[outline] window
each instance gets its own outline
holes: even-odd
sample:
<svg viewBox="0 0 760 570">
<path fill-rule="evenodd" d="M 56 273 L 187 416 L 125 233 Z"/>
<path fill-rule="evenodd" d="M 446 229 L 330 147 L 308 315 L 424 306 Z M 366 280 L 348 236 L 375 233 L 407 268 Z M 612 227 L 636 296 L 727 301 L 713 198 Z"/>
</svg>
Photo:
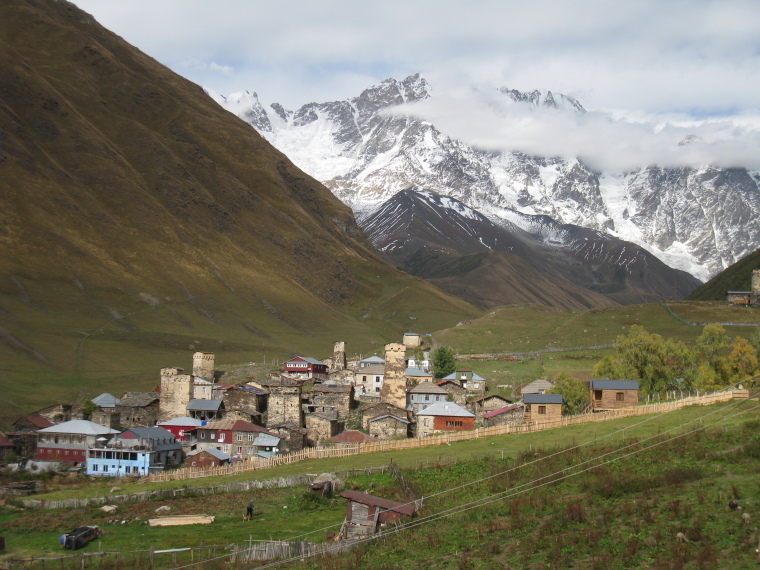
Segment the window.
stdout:
<svg viewBox="0 0 760 570">
<path fill-rule="evenodd" d="M 616 401 L 621 402 L 625 401 L 625 396 L 624 392 L 617 392 L 616 395 Z"/>
<path fill-rule="evenodd" d="M 94 464 L 92 470 L 93 472 L 97 472 L 98 470 L 98 466 L 99 468 L 98 464 Z"/>
<path fill-rule="evenodd" d="M 201 439 L 205 439 L 205 432 L 200 432 L 200 435 Z"/>
<path fill-rule="evenodd" d="M 602 390 L 594 390 L 594 397 L 595 401 L 601 401 L 602 399 Z"/>
<path fill-rule="evenodd" d="M 239 441 L 243 441 L 243 434 L 241 433 L 237 433 L 236 436 L 236 441 L 241 442 Z"/>
<path fill-rule="evenodd" d="M 427 393 L 425 396 L 425 401 L 429 401 L 430 397 Z"/>
<path fill-rule="evenodd" d="M 216 435 L 216 433 L 214 432 L 210 432 L 210 439 L 215 439 Z"/>
<path fill-rule="evenodd" d="M 446 426 L 449 427 L 462 427 L 464 422 L 460 421 L 450 420 L 446 420 Z"/>
<path fill-rule="evenodd" d="M 248 436 L 248 441 L 251 442 L 255 440 L 255 434 L 251 433 L 249 433 Z"/>
<path fill-rule="evenodd" d="M 237 454 L 240 455 L 243 453 L 243 447 L 237 447 Z"/>
<path fill-rule="evenodd" d="M 541 415 L 545 415 L 546 413 L 546 406 L 541 405 L 539 406 L 538 407 L 538 414 Z"/>
<path fill-rule="evenodd" d="M 125 473 L 128 474 L 131 472 L 131 468 L 130 466 L 126 466 L 125 469 Z"/>
<path fill-rule="evenodd" d="M 225 435 L 224 433 L 220 433 L 219 436 L 219 442 L 223 442 L 225 439 Z"/>
<path fill-rule="evenodd" d="M 108 465 L 104 465 L 103 468 L 103 472 L 108 472 Z"/>
</svg>

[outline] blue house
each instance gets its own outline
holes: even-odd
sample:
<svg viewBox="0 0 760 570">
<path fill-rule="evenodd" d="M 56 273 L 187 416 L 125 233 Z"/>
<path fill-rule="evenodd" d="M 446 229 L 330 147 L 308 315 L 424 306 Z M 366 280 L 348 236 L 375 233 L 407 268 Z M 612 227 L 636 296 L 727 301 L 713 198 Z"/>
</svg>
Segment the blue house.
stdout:
<svg viewBox="0 0 760 570">
<path fill-rule="evenodd" d="M 88 449 L 87 460 L 87 474 L 95 476 L 141 476 L 166 469 L 176 467 L 182 462 L 182 447 L 173 434 L 164 428 L 156 427 L 143 428 L 135 427 L 115 436 L 109 441 L 103 441 L 101 445 Z"/>
</svg>

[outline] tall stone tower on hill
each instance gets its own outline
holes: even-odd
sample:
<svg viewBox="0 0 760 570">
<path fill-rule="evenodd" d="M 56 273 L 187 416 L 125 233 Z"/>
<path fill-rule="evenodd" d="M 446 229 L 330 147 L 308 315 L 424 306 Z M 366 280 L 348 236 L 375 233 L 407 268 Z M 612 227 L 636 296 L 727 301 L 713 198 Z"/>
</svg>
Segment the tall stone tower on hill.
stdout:
<svg viewBox="0 0 760 570">
<path fill-rule="evenodd" d="M 390 343 L 385 346 L 385 363 L 383 383 L 381 391 L 381 398 L 382 402 L 389 403 L 406 410 L 406 382 L 405 377 L 406 363 L 405 361 L 406 349 L 405 345 L 400 343 Z"/>
<path fill-rule="evenodd" d="M 214 376 L 215 354 L 210 352 L 196 352 L 193 356 L 193 366 L 192 375 L 214 383 Z"/>
<path fill-rule="evenodd" d="M 332 365 L 329 372 L 337 371 L 341 371 L 346 369 L 347 365 L 345 347 L 345 342 L 341 341 L 336 341 L 334 344 L 334 352 Z"/>
<path fill-rule="evenodd" d="M 178 417 L 182 417 L 187 415 L 187 405 L 193 397 L 194 391 L 194 381 L 192 375 L 184 374 L 183 368 L 171 367 L 161 369 L 161 391 L 159 403 L 159 421 L 166 421 Z"/>
</svg>

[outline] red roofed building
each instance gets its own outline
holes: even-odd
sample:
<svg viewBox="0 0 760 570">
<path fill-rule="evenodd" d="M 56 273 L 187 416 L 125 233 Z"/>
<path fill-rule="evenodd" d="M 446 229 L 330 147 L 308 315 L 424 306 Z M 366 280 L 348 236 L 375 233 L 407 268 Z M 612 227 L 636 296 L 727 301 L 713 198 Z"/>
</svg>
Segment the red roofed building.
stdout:
<svg viewBox="0 0 760 570">
<path fill-rule="evenodd" d="M 275 438 L 279 441 L 283 440 L 280 436 L 262 427 L 243 420 L 237 420 L 221 420 L 196 428 L 196 440 L 198 449 L 217 449 L 230 455 L 245 458 L 254 456 L 259 450 L 256 441 L 261 433 Z"/>
<path fill-rule="evenodd" d="M 318 381 L 323 381 L 328 379 L 328 369 L 327 365 L 311 357 L 306 357 L 298 356 L 285 362 L 283 366 L 283 372 L 288 375 L 303 379 L 308 379 Z"/>
<path fill-rule="evenodd" d="M 340 444 L 353 444 L 372 443 L 376 443 L 377 439 L 371 437 L 364 433 L 357 430 L 347 430 L 331 438 L 329 441 Z"/>
<path fill-rule="evenodd" d="M 524 412 L 522 403 L 516 403 L 491 411 L 483 413 L 482 417 L 484 427 L 490 427 L 500 425 L 515 424 L 524 423 Z"/>
</svg>

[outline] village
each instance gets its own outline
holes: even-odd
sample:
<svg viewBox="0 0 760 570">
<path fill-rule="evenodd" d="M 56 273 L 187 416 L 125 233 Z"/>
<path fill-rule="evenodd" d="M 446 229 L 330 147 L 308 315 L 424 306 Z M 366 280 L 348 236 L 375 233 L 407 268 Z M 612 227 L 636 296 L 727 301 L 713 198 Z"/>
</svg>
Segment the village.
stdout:
<svg viewBox="0 0 760 570">
<path fill-rule="evenodd" d="M 332 355 L 322 360 L 300 355 L 283 363 L 282 370 L 263 379 L 247 379 L 236 384 L 225 383 L 223 373 L 215 369 L 215 354 L 208 352 L 195 352 L 191 374 L 176 366 L 160 369 L 160 385 L 152 392 L 127 392 L 118 397 L 104 392 L 79 405 L 57 404 L 18 419 L 9 433 L 0 435 L 0 452 L 5 457 L 27 458 L 34 470 L 58 469 L 62 466 L 92 476 L 144 476 L 180 468 L 215 467 L 241 462 L 260 462 L 306 449 L 418 438 L 503 425 L 537 425 L 562 418 L 562 395 L 548 393 L 554 384 L 541 378 L 523 387 L 515 399 L 487 393 L 486 379 L 463 367 L 440 379 L 433 378 L 428 348 L 417 333 L 405 333 L 402 342 L 384 345 L 384 358 L 377 356 L 347 360 L 345 342 L 335 342 Z M 589 413 L 638 406 L 638 381 L 594 380 L 590 384 Z"/>
</svg>

